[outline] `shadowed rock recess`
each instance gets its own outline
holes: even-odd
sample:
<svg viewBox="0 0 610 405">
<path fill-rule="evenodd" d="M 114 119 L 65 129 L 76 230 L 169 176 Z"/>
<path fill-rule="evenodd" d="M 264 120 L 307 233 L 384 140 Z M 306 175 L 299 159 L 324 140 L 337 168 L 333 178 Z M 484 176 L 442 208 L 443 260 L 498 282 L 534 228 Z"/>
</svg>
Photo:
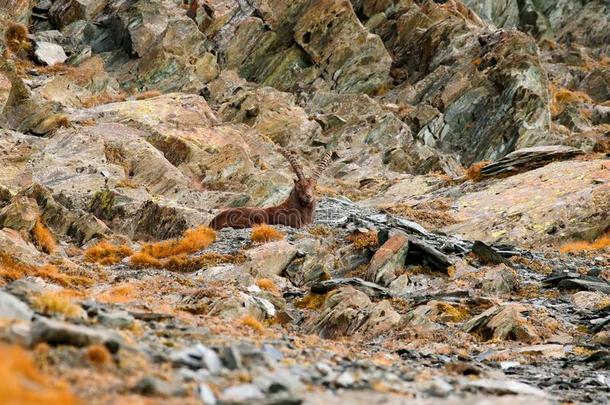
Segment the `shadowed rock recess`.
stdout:
<svg viewBox="0 0 610 405">
<path fill-rule="evenodd" d="M 503 404 L 610 403 L 610 3 L 604 0 L 37 0 L 0 1 L 0 378 L 0 404 L 404 404 Z M 275 206 L 287 199 L 296 173 L 316 173 L 314 222 L 297 229 L 281 225 L 213 230 L 206 226 L 224 208 Z"/>
</svg>

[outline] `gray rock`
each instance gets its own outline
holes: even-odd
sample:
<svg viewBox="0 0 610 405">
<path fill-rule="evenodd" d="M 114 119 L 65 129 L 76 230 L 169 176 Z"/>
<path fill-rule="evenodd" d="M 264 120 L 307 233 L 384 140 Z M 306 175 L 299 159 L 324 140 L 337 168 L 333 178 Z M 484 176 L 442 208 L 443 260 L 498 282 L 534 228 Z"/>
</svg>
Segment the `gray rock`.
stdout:
<svg viewBox="0 0 610 405">
<path fill-rule="evenodd" d="M 158 378 L 151 376 L 143 376 L 137 383 L 133 388 L 132 391 L 139 394 L 144 396 L 155 397 L 155 396 L 168 397 L 176 394 L 176 389 L 173 385 Z"/>
<path fill-rule="evenodd" d="M 134 317 L 125 311 L 115 311 L 111 312 L 101 311 L 97 316 L 99 323 L 106 327 L 111 328 L 115 328 L 124 329 L 132 327 L 134 322 Z"/>
<path fill-rule="evenodd" d="M 28 306 L 13 295 L 0 290 L 0 318 L 13 319 L 28 321 L 30 321 L 33 315 L 33 312 Z"/>
<path fill-rule="evenodd" d="M 195 370 L 202 368 L 206 368 L 211 374 L 218 374 L 222 367 L 222 363 L 217 353 L 213 350 L 206 347 L 201 344 L 197 344 L 193 347 L 172 353 L 172 362 L 178 366 L 186 366 Z"/>
<path fill-rule="evenodd" d="M 40 41 L 35 43 L 35 48 L 34 53 L 36 58 L 39 62 L 44 64 L 48 66 L 52 66 L 57 64 L 64 63 L 68 58 L 63 48 L 60 46 L 50 42 Z"/>
<path fill-rule="evenodd" d="M 31 333 L 32 339 L 32 344 L 43 342 L 53 345 L 69 345 L 79 347 L 85 347 L 94 344 L 102 344 L 106 346 L 111 353 L 116 353 L 123 343 L 122 339 L 118 334 L 102 329 L 96 329 L 84 326 L 70 324 L 66 322 L 40 317 L 33 322 Z"/>
<path fill-rule="evenodd" d="M 216 397 L 211 389 L 207 384 L 203 383 L 198 386 L 198 391 L 199 397 L 203 403 L 205 405 L 216 405 L 217 401 Z"/>
<path fill-rule="evenodd" d="M 233 404 L 250 403 L 248 402 L 264 398 L 264 394 L 256 385 L 250 384 L 243 384 L 236 386 L 230 387 L 224 390 L 221 394 L 219 399 L 222 403 L 229 404 Z"/>
</svg>

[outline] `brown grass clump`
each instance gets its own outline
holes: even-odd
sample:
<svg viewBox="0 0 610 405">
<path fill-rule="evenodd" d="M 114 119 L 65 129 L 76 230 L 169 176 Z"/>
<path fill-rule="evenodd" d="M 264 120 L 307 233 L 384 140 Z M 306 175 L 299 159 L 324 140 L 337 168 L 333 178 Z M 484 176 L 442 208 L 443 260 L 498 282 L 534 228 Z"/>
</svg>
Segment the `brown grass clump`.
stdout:
<svg viewBox="0 0 610 405">
<path fill-rule="evenodd" d="M 122 92 L 115 94 L 111 94 L 106 91 L 99 94 L 84 98 L 81 103 L 84 108 L 90 108 L 95 106 L 125 101 L 127 99 L 127 95 Z"/>
<path fill-rule="evenodd" d="M 101 75 L 105 71 L 103 59 L 98 55 L 96 55 L 81 62 L 79 66 L 73 68 L 68 71 L 67 76 L 70 80 L 74 82 L 80 86 L 85 86 L 90 82 L 97 76 Z"/>
<path fill-rule="evenodd" d="M 591 97 L 586 93 L 579 91 L 574 91 L 564 88 L 558 88 L 554 85 L 551 85 L 550 90 L 552 98 L 550 109 L 552 117 L 554 118 L 560 115 L 570 104 L 593 103 Z"/>
<path fill-rule="evenodd" d="M 466 170 L 465 174 L 466 178 L 473 181 L 473 182 L 477 182 L 481 180 L 482 178 L 481 170 L 486 166 L 492 162 L 490 161 L 482 161 L 474 163 Z"/>
<path fill-rule="evenodd" d="M 357 232 L 351 234 L 347 237 L 348 241 L 352 243 L 355 249 L 359 249 L 372 248 L 377 247 L 379 244 L 377 233 L 373 231 L 370 231 L 365 233 Z"/>
<path fill-rule="evenodd" d="M 8 26 L 5 32 L 5 43 L 7 47 L 11 52 L 16 53 L 22 50 L 27 51 L 31 49 L 31 45 L 28 38 L 28 28 L 24 25 L 8 21 Z"/>
<path fill-rule="evenodd" d="M 573 253 L 594 251 L 607 249 L 610 248 L 610 234 L 607 234 L 600 237 L 593 242 L 581 241 L 577 241 L 569 243 L 564 245 L 559 249 L 560 253 Z"/>
<path fill-rule="evenodd" d="M 214 230 L 206 226 L 202 226 L 185 231 L 181 239 L 164 241 L 150 244 L 146 244 L 142 247 L 141 251 L 155 258 L 159 259 L 182 254 L 189 254 L 194 253 L 211 245 L 216 240 L 216 234 Z"/>
<path fill-rule="evenodd" d="M 161 95 L 161 92 L 160 92 L 156 90 L 150 90 L 140 93 L 139 93 L 134 96 L 136 100 L 142 100 L 150 98 L 157 97 Z"/>
<path fill-rule="evenodd" d="M 36 366 L 33 357 L 20 347 L 0 344 L 0 382 L 0 403 L 18 405 L 73 405 L 79 402 L 64 382 L 54 380 L 40 372 Z"/>
<path fill-rule="evenodd" d="M 105 365 L 110 364 L 112 360 L 112 356 L 108 350 L 105 346 L 100 344 L 87 346 L 86 355 L 87 360 L 94 364 L 99 365 Z"/>
<path fill-rule="evenodd" d="M 44 224 L 41 217 L 39 216 L 36 221 L 34 228 L 32 230 L 32 234 L 37 244 L 45 253 L 50 254 L 54 253 L 57 248 L 57 244 L 52 234 L 48 228 Z"/>
<path fill-rule="evenodd" d="M 455 224 L 460 222 L 450 213 L 451 206 L 442 200 L 436 200 L 419 204 L 416 206 L 411 206 L 407 204 L 402 204 L 386 207 L 381 207 L 384 211 L 394 215 L 402 216 L 410 219 L 428 228 L 442 228 L 446 226 Z"/>
<path fill-rule="evenodd" d="M 296 302 L 296 306 L 300 308 L 311 309 L 313 310 L 321 308 L 324 304 L 326 299 L 326 294 L 316 294 L 312 293 L 308 294 L 301 299 Z"/>
<path fill-rule="evenodd" d="M 262 225 L 257 225 L 252 228 L 251 241 L 257 243 L 266 243 L 266 242 L 282 240 L 285 235 L 281 232 L 276 229 L 272 226 L 265 224 L 260 224 Z"/>
<path fill-rule="evenodd" d="M 119 245 L 121 246 L 114 245 L 106 241 L 102 241 L 97 244 L 87 249 L 84 254 L 85 261 L 105 265 L 112 265 L 120 262 L 124 258 L 133 254 L 133 250 L 128 245 Z"/>
<path fill-rule="evenodd" d="M 327 237 L 333 234 L 334 230 L 331 228 L 327 226 L 323 225 L 317 225 L 312 227 L 307 231 L 311 234 L 311 235 L 321 237 Z"/>
<path fill-rule="evenodd" d="M 34 298 L 32 304 L 35 309 L 41 312 L 49 314 L 59 314 L 70 318 L 78 316 L 81 312 L 81 308 L 72 302 L 60 292 L 50 292 L 46 293 L 42 293 Z"/>
<path fill-rule="evenodd" d="M 30 274 L 35 270 L 33 266 L 29 266 L 24 264 L 10 256 L 4 253 L 0 253 L 0 278 L 9 282 L 16 280 Z"/>
<path fill-rule="evenodd" d="M 279 289 L 273 280 L 266 278 L 261 278 L 256 281 L 257 286 L 263 290 L 265 290 L 274 293 L 278 293 Z"/>
<path fill-rule="evenodd" d="M 245 326 L 250 328 L 258 332 L 263 332 L 265 329 L 264 325 L 254 317 L 252 315 L 248 315 L 241 318 L 240 323 Z"/>
</svg>

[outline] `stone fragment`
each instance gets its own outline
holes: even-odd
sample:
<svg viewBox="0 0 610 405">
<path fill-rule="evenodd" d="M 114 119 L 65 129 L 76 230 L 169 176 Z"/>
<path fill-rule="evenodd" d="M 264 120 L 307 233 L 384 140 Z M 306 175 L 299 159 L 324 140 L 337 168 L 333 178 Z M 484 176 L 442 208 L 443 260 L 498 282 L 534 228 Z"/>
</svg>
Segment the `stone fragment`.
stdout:
<svg viewBox="0 0 610 405">
<path fill-rule="evenodd" d="M 248 260 L 243 266 L 245 271 L 258 278 L 261 277 L 281 275 L 284 270 L 297 253 L 297 248 L 289 242 L 284 240 L 280 241 L 267 243 L 249 250 L 246 253 Z"/>
<path fill-rule="evenodd" d="M 102 344 L 106 346 L 111 353 L 116 353 L 122 344 L 122 338 L 118 335 L 112 332 L 102 329 L 98 329 L 40 317 L 32 323 L 32 344 L 44 342 L 53 345 L 69 345 L 79 347 L 85 347 L 94 344 Z"/>
<path fill-rule="evenodd" d="M 507 294 L 516 291 L 519 285 L 519 277 L 517 272 L 504 264 L 500 264 L 487 270 L 483 279 L 480 283 L 480 287 L 482 291 L 488 294 L 497 295 Z"/>
<path fill-rule="evenodd" d="M 33 311 L 23 302 L 17 298 L 13 295 L 6 292 L 0 290 L 0 318 L 21 320 L 26 321 L 30 321 L 33 315 Z"/>
<path fill-rule="evenodd" d="M 173 353 L 171 357 L 175 365 L 180 366 L 185 366 L 195 370 L 202 368 L 206 368 L 211 374 L 217 374 L 222 369 L 222 363 L 217 353 L 213 350 L 206 347 L 201 344 L 196 344 L 195 346 L 178 351 Z"/>
<path fill-rule="evenodd" d="M 233 386 L 226 389 L 220 394 L 219 399 L 221 403 L 234 404 L 251 403 L 251 401 L 259 400 L 264 398 L 264 394 L 256 385 L 252 384 L 243 384 L 241 385 Z"/>
<path fill-rule="evenodd" d="M 52 66 L 58 64 L 64 63 L 68 58 L 63 48 L 60 46 L 54 43 L 43 41 L 36 41 L 35 44 L 34 54 L 37 60 L 41 63 L 48 66 Z"/>
<path fill-rule="evenodd" d="M 406 236 L 400 234 L 396 234 L 384 243 L 377 251 L 371 260 L 366 275 L 366 279 L 383 286 L 387 286 L 397 277 L 396 272 L 403 268 L 405 264 L 405 259 L 409 250 L 409 241 Z"/>
<path fill-rule="evenodd" d="M 527 307 L 521 304 L 512 303 L 502 305 L 493 307 L 465 323 L 463 328 L 466 332 L 478 334 L 483 340 L 497 339 L 502 340 L 513 340 L 531 343 L 541 341 L 540 337 L 534 328 L 522 314 L 527 311 Z"/>
</svg>

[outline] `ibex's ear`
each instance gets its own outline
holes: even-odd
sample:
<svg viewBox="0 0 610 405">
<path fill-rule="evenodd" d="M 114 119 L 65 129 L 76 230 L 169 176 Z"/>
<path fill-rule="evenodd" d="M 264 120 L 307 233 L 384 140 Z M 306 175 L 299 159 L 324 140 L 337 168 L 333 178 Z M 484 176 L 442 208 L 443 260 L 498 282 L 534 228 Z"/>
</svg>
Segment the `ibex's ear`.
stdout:
<svg viewBox="0 0 610 405">
<path fill-rule="evenodd" d="M 295 185 L 297 184 L 298 180 L 293 178 L 293 181 Z"/>
</svg>

